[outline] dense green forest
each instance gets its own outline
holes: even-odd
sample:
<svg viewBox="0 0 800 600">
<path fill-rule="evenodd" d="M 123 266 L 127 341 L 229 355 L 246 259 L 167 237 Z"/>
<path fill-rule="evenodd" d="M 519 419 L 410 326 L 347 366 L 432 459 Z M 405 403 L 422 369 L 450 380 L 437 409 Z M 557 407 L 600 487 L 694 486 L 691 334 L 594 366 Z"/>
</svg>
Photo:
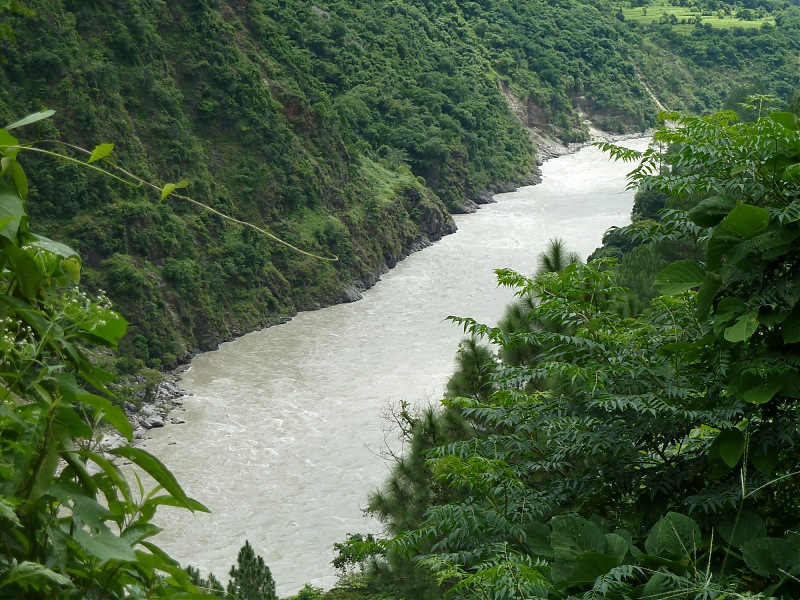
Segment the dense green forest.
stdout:
<svg viewBox="0 0 800 600">
<path fill-rule="evenodd" d="M 499 270 L 497 279 L 519 296 L 497 328 L 453 316 L 467 333 L 442 409 L 405 415 L 410 450 L 370 500 L 370 510 L 387 525 L 385 535 L 357 534 L 338 545 L 337 564 L 347 576 L 336 590 L 303 590 L 296 598 L 795 598 L 800 592 L 797 475 L 800 316 L 798 274 L 800 128 L 796 82 L 800 8 L 779 1 L 738 4 L 730 9 L 755 11 L 765 22 L 756 28 L 634 22 L 613 2 L 221 2 L 1 0 L 0 191 L 0 349 L 0 596 L 14 598 L 274 598 L 274 583 L 267 567 L 245 543 L 226 588 L 183 568 L 157 547 L 153 515 L 162 504 L 204 512 L 156 457 L 132 445 L 101 452 L 96 442 L 111 429 L 130 440 L 132 427 L 111 394 L 114 374 L 170 365 L 199 349 L 303 309 L 351 298 L 405 254 L 452 230 L 449 211 L 467 210 L 489 190 L 529 179 L 538 158 L 530 134 L 580 142 L 589 138 L 586 118 L 613 133 L 655 125 L 655 98 L 669 107 L 700 114 L 726 106 L 739 110 L 701 118 L 669 113 L 673 127 L 657 131 L 658 147 L 641 154 L 606 145 L 616 158 L 638 162 L 631 179 L 639 188 L 632 227 L 609 232 L 598 260 L 585 264 L 554 242 L 535 277 Z M 158 485 L 130 482 L 114 458 L 131 463 Z M 725 13 L 729 4 L 691 4 Z M 738 102 L 758 92 L 749 109 Z"/>
<path fill-rule="evenodd" d="M 30 211 L 43 233 L 70 243 L 84 257 L 84 282 L 91 290 L 104 290 L 131 324 L 121 344 L 120 372 L 173 365 L 195 351 L 305 309 L 353 298 L 405 254 L 454 229 L 447 212 L 460 210 L 498 186 L 525 180 L 535 171 L 536 152 L 525 129 L 569 141 L 587 140 L 586 117 L 610 131 L 638 130 L 655 124 L 656 108 L 645 85 L 670 108 L 699 112 L 716 109 L 747 91 L 768 92 L 788 101 L 797 67 L 795 47 L 800 25 L 799 9 L 781 1 L 765 5 L 776 24 L 755 30 L 697 28 L 686 36 L 665 25 L 646 30 L 620 19 L 612 2 L 432 2 L 178 1 L 81 2 L 33 0 L 25 4 L 32 14 L 7 13 L 17 42 L 2 41 L 0 116 L 4 123 L 44 107 L 56 110 L 55 116 L 28 133 L 43 149 L 70 152 L 49 139 L 91 148 L 100 143 L 115 143 L 110 160 L 154 184 L 187 180 L 189 196 L 222 212 L 265 228 L 290 243 L 339 261 L 314 260 L 175 198 L 163 203 L 143 187 L 128 187 L 66 162 L 33 156 Z"/>
</svg>

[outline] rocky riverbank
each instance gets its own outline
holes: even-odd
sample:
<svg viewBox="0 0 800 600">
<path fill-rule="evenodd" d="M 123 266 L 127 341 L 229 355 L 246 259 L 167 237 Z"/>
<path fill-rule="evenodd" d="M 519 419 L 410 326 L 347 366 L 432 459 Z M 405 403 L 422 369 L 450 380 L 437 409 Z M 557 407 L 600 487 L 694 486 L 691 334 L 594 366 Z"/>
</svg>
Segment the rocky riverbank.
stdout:
<svg viewBox="0 0 800 600">
<path fill-rule="evenodd" d="M 180 425 L 186 422 L 178 415 L 183 409 L 183 399 L 188 393 L 179 387 L 179 381 L 181 374 L 189 367 L 183 366 L 177 369 L 163 373 L 163 380 L 157 384 L 154 391 L 149 395 L 142 391 L 139 397 L 134 399 L 140 401 L 138 405 L 126 400 L 122 407 L 133 429 L 133 443 L 136 444 L 145 439 L 148 431 L 153 429 L 162 428 L 168 425 Z M 104 449 L 109 450 L 123 445 L 126 441 L 117 432 L 105 434 L 100 441 L 101 445 Z M 143 378 L 135 383 L 144 384 Z"/>
</svg>

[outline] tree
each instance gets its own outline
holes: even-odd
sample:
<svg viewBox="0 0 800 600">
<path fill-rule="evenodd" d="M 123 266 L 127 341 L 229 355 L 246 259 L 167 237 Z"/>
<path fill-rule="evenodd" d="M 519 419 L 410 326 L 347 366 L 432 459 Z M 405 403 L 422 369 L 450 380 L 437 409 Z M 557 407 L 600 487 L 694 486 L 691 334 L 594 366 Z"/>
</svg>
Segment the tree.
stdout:
<svg viewBox="0 0 800 600">
<path fill-rule="evenodd" d="M 800 123 L 795 115 L 778 112 L 744 124 L 728 113 L 702 119 L 665 115 L 679 127 L 659 130 L 656 135 L 668 148 L 640 153 L 605 145 L 616 157 L 640 161 L 630 177 L 641 188 L 700 200 L 691 211 L 674 211 L 645 234 L 648 241 L 692 239 L 701 244 L 701 260 L 681 260 L 666 267 L 655 280 L 661 294 L 636 318 L 621 315 L 616 303 L 628 293 L 616 285 L 613 261 L 570 265 L 561 272 L 533 278 L 499 270 L 498 280 L 529 299 L 533 319 L 560 325 L 560 331 L 540 329 L 514 334 L 464 318 L 453 318 L 469 332 L 500 348 L 523 340 L 541 348 L 533 364 L 499 365 L 488 399 L 449 398 L 445 409 L 463 415 L 473 435 L 430 448 L 424 456 L 431 475 L 429 505 L 421 522 L 377 543 L 379 556 L 399 555 L 435 577 L 442 591 L 455 598 L 743 597 L 748 596 L 795 598 L 800 592 L 800 542 L 793 528 L 800 517 L 800 496 L 795 485 L 800 431 L 800 324 Z M 545 390 L 526 391 L 525 382 L 534 379 L 548 382 Z M 665 160 L 673 170 L 659 168 Z"/>
<path fill-rule="evenodd" d="M 496 367 L 495 358 L 490 348 L 482 344 L 475 337 L 467 337 L 460 342 L 456 357 L 456 370 L 447 382 L 446 391 L 447 396 L 466 396 L 486 399 L 492 388 L 491 379 Z"/>
<path fill-rule="evenodd" d="M 211 593 L 220 598 L 225 598 L 226 594 L 224 587 L 220 581 L 211 573 L 205 578 L 202 577 L 200 571 L 196 568 L 190 565 L 185 569 L 192 583 L 201 590 Z"/>
<path fill-rule="evenodd" d="M 649 219 L 658 220 L 660 211 L 665 208 L 668 197 L 666 194 L 661 193 L 651 190 L 641 190 L 636 192 L 634 199 L 634 205 L 632 211 L 632 220 L 635 221 L 645 219 Z"/>
<path fill-rule="evenodd" d="M 28 16 L 34 14 L 25 5 L 17 0 L 3 0 L 0 4 L 0 14 L 5 13 L 15 13 Z M 0 26 L 0 42 L 14 42 L 15 40 L 14 32 L 11 26 L 6 23 L 2 23 Z M 2 62 L 2 57 L 0 57 L 0 62 Z"/>
<path fill-rule="evenodd" d="M 274 581 L 269 568 L 265 563 L 262 557 L 257 555 L 247 540 L 237 555 L 237 564 L 231 567 L 230 574 L 230 580 L 227 587 L 228 596 L 241 600 L 277 600 Z"/>
<path fill-rule="evenodd" d="M 567 252 L 565 240 L 558 238 L 553 238 L 548 243 L 547 249 L 539 254 L 537 274 L 552 273 L 557 273 L 561 272 L 570 264 L 581 261 L 580 257 L 576 252 Z"/>
<path fill-rule="evenodd" d="M 495 356 L 491 349 L 473 336 L 464 338 L 460 343 L 456 359 L 456 370 L 447 383 L 446 395 L 452 397 L 463 396 L 486 400 L 491 392 L 498 365 Z M 524 296 L 507 306 L 498 326 L 508 334 L 525 333 L 544 328 L 553 328 L 553 324 L 537 321 L 531 318 L 531 304 L 535 299 Z M 581 260 L 578 254 L 567 250 L 564 240 L 557 238 L 549 240 L 547 249 L 539 254 L 537 276 L 561 272 L 569 265 Z M 538 346 L 522 342 L 516 343 L 509 338 L 508 342 L 498 350 L 500 359 L 506 364 L 532 364 L 539 350 Z"/>
</svg>

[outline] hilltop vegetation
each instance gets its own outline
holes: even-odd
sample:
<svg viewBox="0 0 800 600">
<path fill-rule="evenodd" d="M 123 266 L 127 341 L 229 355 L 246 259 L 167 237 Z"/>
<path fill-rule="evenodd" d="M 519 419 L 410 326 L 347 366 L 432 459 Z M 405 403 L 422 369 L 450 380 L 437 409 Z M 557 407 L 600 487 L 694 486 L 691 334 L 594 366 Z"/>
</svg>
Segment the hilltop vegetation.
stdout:
<svg viewBox="0 0 800 600">
<path fill-rule="evenodd" d="M 295 311 L 354 297 L 343 289 L 367 286 L 409 251 L 452 230 L 448 211 L 463 210 L 494 186 L 526 179 L 534 170 L 536 157 L 526 126 L 570 142 L 588 139 L 584 116 L 610 131 L 638 130 L 655 124 L 656 109 L 639 76 L 669 105 L 700 111 L 720 107 L 732 86 L 756 86 L 788 100 L 793 65 L 789 48 L 798 29 L 794 8 L 775 2 L 767 8 L 777 25 L 751 39 L 732 34 L 732 42 L 747 41 L 746 48 L 718 61 L 709 54 L 721 41 L 708 32 L 678 40 L 660 29 L 642 39 L 640 30 L 618 19 L 612 3 L 563 0 L 556 2 L 324 2 L 257 0 L 242 3 L 206 0 L 83 3 L 64 0 L 30 0 L 33 16 L 11 15 L 17 43 L 4 42 L 0 92 L 0 117 L 6 122 L 45 106 L 58 112 L 41 126 L 38 137 L 68 141 L 90 148 L 103 141 L 117 144 L 111 159 L 156 184 L 186 179 L 192 197 L 234 217 L 262 226 L 297 246 L 340 260 L 328 263 L 297 254 L 258 235 L 177 201 L 162 203 L 142 189 L 125 187 L 67 164 L 33 159 L 30 211 L 44 232 L 69 242 L 86 258 L 84 281 L 91 289 L 104 289 L 132 325 L 121 344 L 121 371 L 174 364 L 194 350 L 212 348 L 221 339 L 268 324 Z"/>
</svg>

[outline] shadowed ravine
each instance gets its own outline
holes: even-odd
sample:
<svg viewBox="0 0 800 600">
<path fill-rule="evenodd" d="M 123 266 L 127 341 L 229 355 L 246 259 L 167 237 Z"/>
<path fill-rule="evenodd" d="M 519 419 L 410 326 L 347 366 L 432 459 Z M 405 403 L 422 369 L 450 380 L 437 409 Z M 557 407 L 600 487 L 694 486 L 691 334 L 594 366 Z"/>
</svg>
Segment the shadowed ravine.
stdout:
<svg viewBox="0 0 800 600">
<path fill-rule="evenodd" d="M 495 197 L 498 202 L 457 220 L 459 231 L 399 264 L 358 302 L 298 315 L 290 323 L 250 334 L 194 359 L 181 384 L 190 393 L 181 416 L 187 424 L 153 431 L 145 446 L 167 464 L 190 494 L 210 507 L 214 514 L 163 513 L 161 545 L 183 563 L 191 563 L 224 579 L 246 538 L 270 566 L 281 596 L 297 591 L 306 581 L 326 588 L 334 582 L 332 545 L 352 532 L 380 531 L 379 525 L 362 516 L 368 492 L 380 484 L 388 470 L 380 451 L 385 447 L 387 406 L 404 400 L 415 403 L 436 402 L 451 371 L 461 331 L 443 319 L 449 315 L 471 316 L 494 324 L 511 295 L 495 285 L 493 270 L 508 266 L 526 274 L 535 270 L 536 258 L 551 237 L 561 237 L 584 258 L 597 247 L 606 228 L 628 223 L 633 193 L 625 190 L 625 175 L 631 166 L 611 162 L 594 147 L 543 164 L 544 183 Z M 647 139 L 624 142 L 638 149 L 646 148 Z"/>
</svg>

